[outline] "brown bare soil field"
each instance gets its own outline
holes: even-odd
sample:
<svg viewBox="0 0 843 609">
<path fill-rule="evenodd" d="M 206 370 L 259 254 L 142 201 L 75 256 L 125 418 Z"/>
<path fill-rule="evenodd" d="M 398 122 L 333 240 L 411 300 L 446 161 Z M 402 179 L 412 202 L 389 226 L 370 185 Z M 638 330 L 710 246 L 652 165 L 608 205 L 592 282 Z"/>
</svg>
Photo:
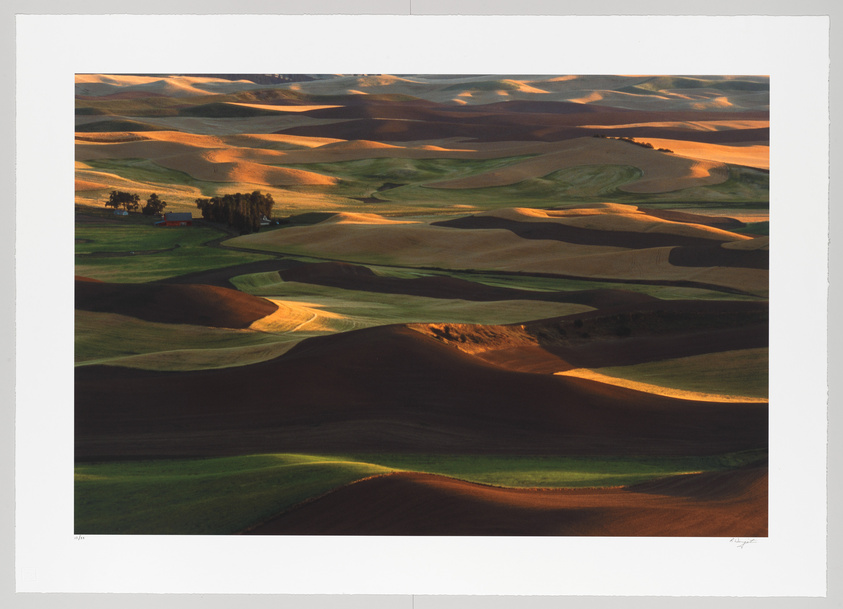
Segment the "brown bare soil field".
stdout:
<svg viewBox="0 0 843 609">
<path fill-rule="evenodd" d="M 99 366 L 76 368 L 76 459 L 214 455 L 306 451 L 337 451 L 591 455 L 661 455 L 714 454 L 763 448 L 767 446 L 767 405 L 754 403 L 716 404 L 668 398 L 579 379 L 507 370 L 404 326 L 383 326 L 304 340 L 279 358 L 258 364 L 221 370 L 167 373 Z M 649 335 L 651 349 L 687 343 L 687 339 Z M 589 347 L 600 342 L 609 353 L 617 352 L 611 341 L 589 341 Z M 635 344 L 640 359 L 645 342 Z M 601 366 L 617 364 L 599 357 Z M 709 329 L 700 335 L 716 337 Z"/>
<path fill-rule="evenodd" d="M 254 535 L 292 534 L 297 535 L 430 535 L 453 536 L 484 535 L 651 536 L 726 536 L 767 537 L 768 476 L 766 466 L 725 472 L 692 474 L 624 488 L 568 490 L 497 488 L 430 474 L 398 473 L 375 477 L 340 488 L 322 497 L 299 506 L 247 532 Z"/>
<path fill-rule="evenodd" d="M 693 160 L 649 149 L 622 141 L 600 138 L 578 138 L 567 142 L 558 151 L 470 177 L 431 183 L 429 187 L 467 189 L 510 185 L 531 178 L 538 178 L 564 168 L 584 165 L 599 164 L 632 165 L 644 171 L 644 177 L 620 188 L 626 192 L 647 193 L 668 192 L 690 187 L 718 184 L 728 180 L 728 172 L 722 163 Z"/>
<path fill-rule="evenodd" d="M 115 313 L 155 322 L 188 324 L 230 328 L 247 328 L 255 321 L 275 312 L 278 307 L 270 301 L 234 290 L 221 287 L 202 285 L 120 284 L 77 280 L 75 286 L 75 308 L 89 311 Z"/>
<path fill-rule="evenodd" d="M 677 266 L 694 267 L 723 267 L 761 269 L 769 269 L 769 250 L 757 249 L 750 249 L 728 248 L 716 245 L 714 246 L 682 246 L 673 248 L 670 252 L 668 260 L 670 264 Z"/>
</svg>

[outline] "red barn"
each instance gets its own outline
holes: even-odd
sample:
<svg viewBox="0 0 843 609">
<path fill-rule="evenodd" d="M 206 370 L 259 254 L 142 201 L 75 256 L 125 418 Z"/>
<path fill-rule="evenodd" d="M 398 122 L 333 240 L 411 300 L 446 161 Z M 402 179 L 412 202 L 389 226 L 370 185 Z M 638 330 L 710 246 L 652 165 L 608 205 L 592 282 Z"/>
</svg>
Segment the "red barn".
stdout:
<svg viewBox="0 0 843 609">
<path fill-rule="evenodd" d="M 164 213 L 164 220 L 155 223 L 156 226 L 163 226 L 167 227 L 176 226 L 192 226 L 193 217 L 191 213 L 179 213 L 173 212 L 173 213 Z"/>
</svg>

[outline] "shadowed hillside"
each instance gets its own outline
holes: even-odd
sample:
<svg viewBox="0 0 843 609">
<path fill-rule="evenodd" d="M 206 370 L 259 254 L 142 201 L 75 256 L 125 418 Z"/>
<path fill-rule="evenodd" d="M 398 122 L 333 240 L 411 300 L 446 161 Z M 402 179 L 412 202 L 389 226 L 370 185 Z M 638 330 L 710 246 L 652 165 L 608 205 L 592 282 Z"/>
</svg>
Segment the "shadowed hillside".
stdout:
<svg viewBox="0 0 843 609">
<path fill-rule="evenodd" d="M 256 535 L 511 535 L 731 536 L 736 535 L 751 537 L 767 536 L 767 473 L 763 467 L 729 472 L 697 474 L 619 489 L 592 490 L 502 489 L 432 475 L 403 473 L 379 476 L 340 488 L 319 499 L 306 503 L 247 532 Z"/>
<path fill-rule="evenodd" d="M 506 370 L 404 326 L 384 326 L 303 341 L 277 360 L 227 370 L 167 373 L 90 366 L 76 370 L 77 458 L 236 454 L 306 450 L 346 450 L 579 454 L 711 454 L 766 446 L 767 404 L 716 404 L 677 400 L 571 378 Z M 650 342 L 685 343 L 668 336 L 661 340 L 655 332 Z M 600 350 L 586 350 L 587 357 L 599 357 Z M 118 395 L 121 409 L 111 407 Z"/>
<path fill-rule="evenodd" d="M 119 284 L 77 280 L 75 290 L 75 308 L 88 311 L 116 313 L 156 322 L 190 324 L 230 328 L 247 328 L 253 322 L 274 312 L 278 306 L 269 301 L 234 290 L 221 287 L 204 285 Z"/>
</svg>

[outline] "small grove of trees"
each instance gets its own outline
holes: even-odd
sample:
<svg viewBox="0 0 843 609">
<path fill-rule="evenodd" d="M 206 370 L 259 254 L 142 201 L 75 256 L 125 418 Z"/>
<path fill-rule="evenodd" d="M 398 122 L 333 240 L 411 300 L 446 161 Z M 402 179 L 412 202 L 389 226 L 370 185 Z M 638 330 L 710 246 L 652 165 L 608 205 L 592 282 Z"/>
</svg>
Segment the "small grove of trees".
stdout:
<svg viewBox="0 0 843 609">
<path fill-rule="evenodd" d="M 144 215 L 157 215 L 161 213 L 167 205 L 167 203 L 159 198 L 157 194 L 154 193 L 148 198 L 146 203 L 141 210 Z"/>
<path fill-rule="evenodd" d="M 140 198 L 138 194 L 120 191 L 111 191 L 108 201 L 104 204 L 108 207 L 113 207 L 115 210 L 122 207 L 127 211 L 137 211 L 140 204 Z M 153 193 L 147 200 L 145 205 L 141 208 L 141 212 L 145 215 L 157 215 L 161 213 L 168 204 L 159 198 L 157 194 Z"/>
<path fill-rule="evenodd" d="M 631 137 L 614 137 L 601 134 L 593 134 L 592 137 L 606 139 L 613 139 L 623 141 L 642 147 L 650 149 L 654 149 L 653 145 L 647 142 L 639 142 L 635 140 Z M 669 149 L 665 148 L 659 148 L 655 150 L 665 152 L 672 153 L 673 151 Z"/>
<path fill-rule="evenodd" d="M 242 234 L 259 231 L 263 217 L 270 218 L 274 202 L 271 194 L 263 194 L 259 191 L 255 191 L 249 194 L 237 193 L 205 199 L 200 198 L 196 200 L 197 207 L 201 210 L 202 216 L 206 220 L 223 223 L 236 229 Z"/>
<path fill-rule="evenodd" d="M 115 210 L 122 206 L 127 211 L 136 211 L 139 206 L 139 195 L 121 191 L 112 191 L 109 196 L 108 200 L 105 204 L 105 206 L 114 208 Z"/>
</svg>

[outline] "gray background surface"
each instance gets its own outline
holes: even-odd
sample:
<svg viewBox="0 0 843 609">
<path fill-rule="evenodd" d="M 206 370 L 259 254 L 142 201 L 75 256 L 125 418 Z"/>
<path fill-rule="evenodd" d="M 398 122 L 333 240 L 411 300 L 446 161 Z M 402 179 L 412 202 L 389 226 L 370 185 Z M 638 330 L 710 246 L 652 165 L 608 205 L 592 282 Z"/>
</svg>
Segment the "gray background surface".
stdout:
<svg viewBox="0 0 843 609">
<path fill-rule="evenodd" d="M 0 495 L 0 513 L 3 517 L 0 603 L 5 607 L 150 607 L 292 607 L 305 609 L 340 608 L 472 609 L 576 607 L 592 608 L 617 607 L 708 607 L 715 603 L 719 607 L 843 607 L 843 584 L 840 577 L 828 577 L 828 597 L 823 599 L 789 598 L 727 598 L 529 597 L 359 596 L 212 595 L 108 595 L 16 594 L 14 576 L 14 348 L 15 295 L 14 290 L 15 219 L 13 212 L 5 214 L 0 226 L 0 271 L 4 280 L 0 337 L 2 364 L 0 371 L 0 401 L 3 417 L 0 466 L 6 491 Z M 838 199 L 841 192 L 840 181 L 835 179 L 841 130 L 834 120 L 841 91 L 835 68 L 840 60 L 841 36 L 835 36 L 840 3 L 812 0 L 798 2 L 770 1 L 709 0 L 705 4 L 659 0 L 634 2 L 595 0 L 588 3 L 535 0 L 277 0 L 271 3 L 258 0 L 221 1 L 151 0 L 128 2 L 120 0 L 35 0 L 27 2 L 21 0 L 3 3 L 0 36 L 4 72 L 9 83 L 15 72 L 14 19 L 16 14 L 298 14 L 495 15 L 831 15 L 831 167 L 830 202 Z M 841 320 L 833 311 L 841 311 L 839 213 L 830 205 L 830 214 L 829 367 L 829 539 L 828 574 L 842 574 L 839 509 L 843 492 L 840 473 L 843 449 L 840 441 L 840 384 L 833 381 L 841 367 Z M 14 163 L 15 103 L 13 86 L 7 86 L 2 99 L 3 111 L 0 126 L 3 145 L 3 162 L 0 166 L 5 205 L 14 205 Z"/>
</svg>

